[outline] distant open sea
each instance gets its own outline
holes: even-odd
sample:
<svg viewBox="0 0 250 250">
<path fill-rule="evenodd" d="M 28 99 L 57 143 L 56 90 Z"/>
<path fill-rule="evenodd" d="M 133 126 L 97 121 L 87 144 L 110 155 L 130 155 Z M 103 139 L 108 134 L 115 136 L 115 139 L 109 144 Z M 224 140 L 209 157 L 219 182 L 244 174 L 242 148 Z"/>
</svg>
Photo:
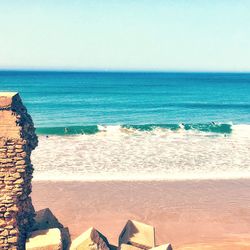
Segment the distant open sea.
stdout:
<svg viewBox="0 0 250 250">
<path fill-rule="evenodd" d="M 33 71 L 0 71 L 0 91 L 18 91 L 33 118 L 39 137 L 39 145 L 33 153 L 32 158 L 35 170 L 34 175 L 35 180 L 174 180 L 195 179 L 219 179 L 250 178 L 250 74 L 230 73 L 187 73 L 113 72 L 55 72 Z"/>
</svg>

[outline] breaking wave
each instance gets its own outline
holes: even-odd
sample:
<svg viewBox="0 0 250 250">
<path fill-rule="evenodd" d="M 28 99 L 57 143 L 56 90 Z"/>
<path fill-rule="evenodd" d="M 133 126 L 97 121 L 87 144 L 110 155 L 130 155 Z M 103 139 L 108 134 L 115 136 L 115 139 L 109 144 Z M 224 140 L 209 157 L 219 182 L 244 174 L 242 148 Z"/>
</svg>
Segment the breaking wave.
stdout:
<svg viewBox="0 0 250 250">
<path fill-rule="evenodd" d="M 158 126 L 154 125 L 114 126 L 95 126 L 95 131 L 92 126 L 88 129 L 93 133 L 87 135 L 85 128 L 85 133 L 81 134 L 76 134 L 69 130 L 67 136 L 56 135 L 47 136 L 43 135 L 39 135 L 39 145 L 32 154 L 32 160 L 35 169 L 34 174 L 35 180 L 81 180 L 85 181 L 108 180 L 151 180 L 218 179 L 250 178 L 250 125 L 231 125 L 227 124 L 213 125 L 206 125 L 193 125 L 190 129 L 188 125 L 164 125 Z M 64 135 L 63 130 L 55 130 L 60 132 Z"/>
<path fill-rule="evenodd" d="M 204 132 L 220 133 L 225 134 L 230 134 L 232 131 L 232 124 L 214 123 L 206 123 L 188 124 L 184 124 L 155 124 L 133 125 L 101 125 L 79 126 L 57 127 L 51 127 L 37 128 L 37 133 L 41 135 L 69 135 L 88 134 L 86 135 L 95 134 L 101 132 L 122 132 L 126 133 L 142 131 L 150 132 L 156 130 L 176 131 L 181 130 L 187 130 L 185 131 L 194 130 Z"/>
</svg>

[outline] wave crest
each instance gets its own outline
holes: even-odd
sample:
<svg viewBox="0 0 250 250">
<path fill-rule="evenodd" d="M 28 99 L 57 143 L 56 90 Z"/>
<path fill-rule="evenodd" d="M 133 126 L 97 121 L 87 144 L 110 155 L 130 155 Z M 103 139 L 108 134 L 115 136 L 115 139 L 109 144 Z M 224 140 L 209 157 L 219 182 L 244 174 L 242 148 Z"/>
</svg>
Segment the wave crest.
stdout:
<svg viewBox="0 0 250 250">
<path fill-rule="evenodd" d="M 100 133 L 107 133 L 112 134 L 122 133 L 145 132 L 152 132 L 161 130 L 162 132 L 177 131 L 181 130 L 186 131 L 195 131 L 216 133 L 229 134 L 232 132 L 232 124 L 216 123 L 208 123 L 186 124 L 181 123 L 179 124 L 154 124 L 132 125 L 101 125 L 79 126 L 55 127 L 37 128 L 37 133 L 41 135 L 73 135 L 84 134 L 86 135 Z"/>
</svg>

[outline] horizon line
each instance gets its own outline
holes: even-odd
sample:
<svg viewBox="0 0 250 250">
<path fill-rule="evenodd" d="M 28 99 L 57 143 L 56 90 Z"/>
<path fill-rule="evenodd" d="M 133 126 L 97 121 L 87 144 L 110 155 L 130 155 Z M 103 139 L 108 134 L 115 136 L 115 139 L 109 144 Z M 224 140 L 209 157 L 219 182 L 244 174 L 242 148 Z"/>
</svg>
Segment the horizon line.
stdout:
<svg viewBox="0 0 250 250">
<path fill-rule="evenodd" d="M 229 70 L 176 70 L 171 70 L 165 69 L 167 70 L 159 69 L 125 69 L 127 68 L 121 69 L 105 69 L 99 68 L 95 69 L 81 68 L 1 68 L 0 66 L 0 72 L 61 72 L 90 73 L 214 73 L 243 74 L 250 74 L 250 69 L 249 71 Z"/>
</svg>

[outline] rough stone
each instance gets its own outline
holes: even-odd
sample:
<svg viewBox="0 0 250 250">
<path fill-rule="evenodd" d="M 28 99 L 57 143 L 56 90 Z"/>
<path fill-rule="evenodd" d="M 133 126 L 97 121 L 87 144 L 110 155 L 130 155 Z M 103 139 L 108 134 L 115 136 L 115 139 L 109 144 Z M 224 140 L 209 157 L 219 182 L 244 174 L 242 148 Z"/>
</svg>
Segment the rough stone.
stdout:
<svg viewBox="0 0 250 250">
<path fill-rule="evenodd" d="M 14 243 L 15 244 L 18 240 L 18 238 L 16 237 L 11 237 L 9 238 L 8 238 L 7 242 L 10 243 Z"/>
<path fill-rule="evenodd" d="M 9 232 L 11 235 L 15 235 L 18 234 L 18 230 L 16 229 L 12 229 L 14 230 L 10 230 Z"/>
<path fill-rule="evenodd" d="M 6 225 L 6 221 L 5 220 L 0 218 L 0 227 L 2 227 L 2 228 Z"/>
<path fill-rule="evenodd" d="M 154 227 L 137 221 L 131 220 L 129 220 L 126 224 L 119 237 L 119 247 L 122 243 L 131 245 L 144 249 L 149 249 L 155 247 L 155 231 Z"/>
</svg>

